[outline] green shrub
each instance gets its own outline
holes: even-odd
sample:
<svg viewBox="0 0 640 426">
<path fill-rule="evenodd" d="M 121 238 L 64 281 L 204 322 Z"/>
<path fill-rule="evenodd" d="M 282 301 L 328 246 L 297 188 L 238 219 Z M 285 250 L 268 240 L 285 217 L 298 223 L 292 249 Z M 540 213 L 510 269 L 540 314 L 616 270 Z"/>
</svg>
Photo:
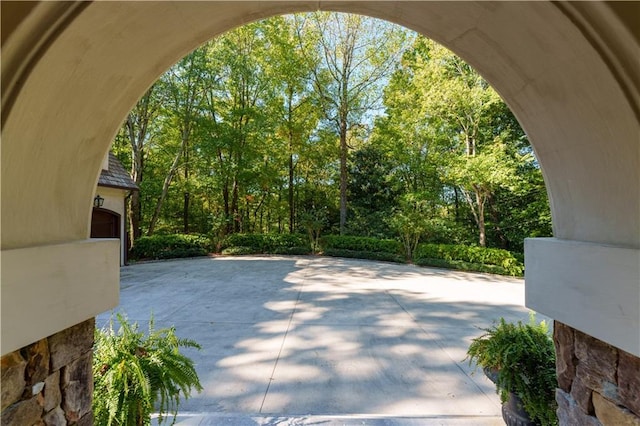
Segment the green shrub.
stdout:
<svg viewBox="0 0 640 426">
<path fill-rule="evenodd" d="M 130 254 L 131 259 L 163 259 L 202 256 L 205 255 L 211 251 L 211 241 L 207 236 L 201 235 L 176 234 L 170 235 L 155 235 L 142 237 L 136 240 Z"/>
<path fill-rule="evenodd" d="M 405 263 L 405 259 L 403 255 L 395 254 L 393 253 L 364 251 L 341 249 L 331 249 L 324 249 L 324 255 L 335 257 L 356 258 L 383 261 L 387 261 L 399 263 Z"/>
<path fill-rule="evenodd" d="M 232 234 L 223 241 L 221 245 L 223 254 L 256 254 L 260 253 L 271 254 L 308 254 L 311 250 L 308 239 L 305 235 L 299 234 Z"/>
<path fill-rule="evenodd" d="M 232 246 L 234 247 L 230 247 L 223 249 L 221 253 L 224 255 L 240 255 L 259 254 L 260 252 L 255 249 L 251 247 L 243 246 Z"/>
<path fill-rule="evenodd" d="M 237 247 L 249 248 L 253 250 L 254 253 L 261 253 L 263 246 L 263 239 L 261 234 L 231 234 L 222 241 L 221 246 L 223 253 L 225 249 Z"/>
<path fill-rule="evenodd" d="M 306 255 L 310 254 L 310 250 L 309 247 L 281 247 L 274 250 L 272 254 L 294 255 Z"/>
<path fill-rule="evenodd" d="M 122 315 L 118 314 L 119 330 L 114 332 L 112 321 L 108 329 L 95 331 L 93 366 L 94 389 L 93 406 L 94 421 L 96 425 L 151 425 L 150 416 L 153 411 L 159 411 L 160 421 L 166 414 L 171 414 L 175 420 L 181 396 L 185 399 L 189 398 L 192 388 L 200 392 L 202 388 L 192 360 L 179 352 L 181 347 L 201 349 L 193 340 L 177 338 L 174 327 L 155 330 L 152 317 L 149 323 L 148 334 L 139 331 L 137 323 L 130 324 Z"/>
<path fill-rule="evenodd" d="M 459 245 L 433 244 L 419 244 L 414 253 L 414 263 L 423 266 L 432 266 L 469 271 L 484 272 L 505 275 L 522 276 L 524 268 L 522 262 L 511 253 L 506 250 Z M 329 256 L 378 260 L 405 263 L 403 244 L 399 241 L 391 239 L 381 239 L 370 237 L 328 235 L 320 238 L 320 246 L 324 254 Z M 309 241 L 306 236 L 299 234 L 232 234 L 225 239 L 221 245 L 223 255 L 272 254 L 304 255 L 310 253 Z"/>
<path fill-rule="evenodd" d="M 450 260 L 426 258 L 415 259 L 414 264 L 420 266 L 425 266 L 459 270 L 464 271 L 489 273 L 502 275 L 519 276 L 512 273 L 506 269 L 496 265 L 488 265 L 477 263 L 473 263 L 457 260 Z"/>
<path fill-rule="evenodd" d="M 379 239 L 371 237 L 348 236 L 332 235 L 328 235 L 320 238 L 320 245 L 325 253 L 329 250 L 333 249 L 375 253 L 387 253 L 401 255 L 403 254 L 403 246 L 401 242 L 391 239 Z"/>
<path fill-rule="evenodd" d="M 432 244 L 419 244 L 414 253 L 414 263 L 425 266 L 434 266 L 451 267 L 458 269 L 495 273 L 505 275 L 522 276 L 524 271 L 524 266 L 521 261 L 510 252 L 505 250 L 499 249 L 460 245 Z M 445 261 L 436 265 L 437 260 Z"/>
<path fill-rule="evenodd" d="M 474 362 L 487 371 L 497 372 L 496 386 L 503 403 L 507 400 L 511 391 L 521 399 L 525 410 L 536 424 L 551 426 L 559 424 L 556 414 L 555 390 L 557 386 L 554 345 L 545 322 L 536 323 L 532 312 L 529 324 L 523 324 L 520 320 L 516 323 L 508 323 L 502 318 L 490 328 L 484 330 L 484 334 L 474 339 L 468 349 L 467 354 L 470 364 Z"/>
</svg>

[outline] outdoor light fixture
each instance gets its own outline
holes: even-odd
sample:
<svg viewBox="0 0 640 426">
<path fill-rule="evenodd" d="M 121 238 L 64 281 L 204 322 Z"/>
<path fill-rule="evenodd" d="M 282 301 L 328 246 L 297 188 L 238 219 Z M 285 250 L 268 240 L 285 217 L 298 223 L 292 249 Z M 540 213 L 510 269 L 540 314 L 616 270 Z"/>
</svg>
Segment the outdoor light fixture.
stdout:
<svg viewBox="0 0 640 426">
<path fill-rule="evenodd" d="M 96 208 L 100 208 L 102 207 L 104 202 L 104 198 L 99 195 L 96 195 L 94 199 L 93 206 Z"/>
</svg>

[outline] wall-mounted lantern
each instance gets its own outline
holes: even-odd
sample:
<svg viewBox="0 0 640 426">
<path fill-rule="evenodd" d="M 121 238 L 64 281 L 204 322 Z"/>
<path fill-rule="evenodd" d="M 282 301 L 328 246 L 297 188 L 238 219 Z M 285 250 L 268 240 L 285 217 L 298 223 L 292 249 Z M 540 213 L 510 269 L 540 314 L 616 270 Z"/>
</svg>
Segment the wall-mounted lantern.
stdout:
<svg viewBox="0 0 640 426">
<path fill-rule="evenodd" d="M 104 198 L 99 195 L 96 195 L 93 202 L 93 206 L 96 208 L 100 208 L 103 206 L 104 202 Z"/>
</svg>

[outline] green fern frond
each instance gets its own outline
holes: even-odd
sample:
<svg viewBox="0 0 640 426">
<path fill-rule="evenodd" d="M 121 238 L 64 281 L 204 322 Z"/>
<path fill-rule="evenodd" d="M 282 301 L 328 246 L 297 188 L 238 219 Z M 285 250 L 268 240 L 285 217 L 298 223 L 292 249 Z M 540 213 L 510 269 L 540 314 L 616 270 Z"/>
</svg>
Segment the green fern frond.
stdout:
<svg viewBox="0 0 640 426">
<path fill-rule="evenodd" d="M 512 391 L 522 400 L 524 408 L 535 421 L 542 425 L 557 425 L 555 394 L 555 389 L 557 385 L 555 373 L 555 350 L 547 325 L 544 321 L 536 323 L 533 312 L 527 325 L 519 321 L 515 323 L 508 323 L 502 318 L 479 337 L 474 339 L 468 349 L 467 356 L 470 364 L 473 362 L 486 369 L 498 371 L 496 387 L 503 403 Z"/>
<path fill-rule="evenodd" d="M 150 425 L 150 416 L 155 407 L 159 412 L 159 419 L 161 423 L 165 415 L 172 414 L 175 422 L 181 394 L 185 400 L 190 397 L 192 388 L 200 392 L 202 388 L 192 360 L 181 353 L 179 349 L 184 347 L 200 349 L 200 345 L 191 340 L 177 338 L 174 327 L 157 329 L 152 315 L 147 335 L 140 331 L 137 323 L 130 324 L 124 315 L 118 314 L 117 319 L 120 324 L 118 331 L 114 332 L 114 322 L 112 317 L 108 327 L 102 330 L 96 330 L 95 337 L 93 370 L 94 380 L 94 421 L 96 425 L 131 426 Z"/>
</svg>

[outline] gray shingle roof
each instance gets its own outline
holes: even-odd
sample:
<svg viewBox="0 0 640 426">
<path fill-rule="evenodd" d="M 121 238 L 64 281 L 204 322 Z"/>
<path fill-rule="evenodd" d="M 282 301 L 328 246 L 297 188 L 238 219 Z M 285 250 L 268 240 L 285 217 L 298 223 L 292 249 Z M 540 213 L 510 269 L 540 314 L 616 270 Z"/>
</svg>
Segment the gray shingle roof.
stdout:
<svg viewBox="0 0 640 426">
<path fill-rule="evenodd" d="M 98 181 L 98 186 L 117 188 L 132 190 L 139 190 L 138 186 L 135 183 L 115 155 L 109 152 L 109 170 L 102 170 L 101 174 Z"/>
</svg>

